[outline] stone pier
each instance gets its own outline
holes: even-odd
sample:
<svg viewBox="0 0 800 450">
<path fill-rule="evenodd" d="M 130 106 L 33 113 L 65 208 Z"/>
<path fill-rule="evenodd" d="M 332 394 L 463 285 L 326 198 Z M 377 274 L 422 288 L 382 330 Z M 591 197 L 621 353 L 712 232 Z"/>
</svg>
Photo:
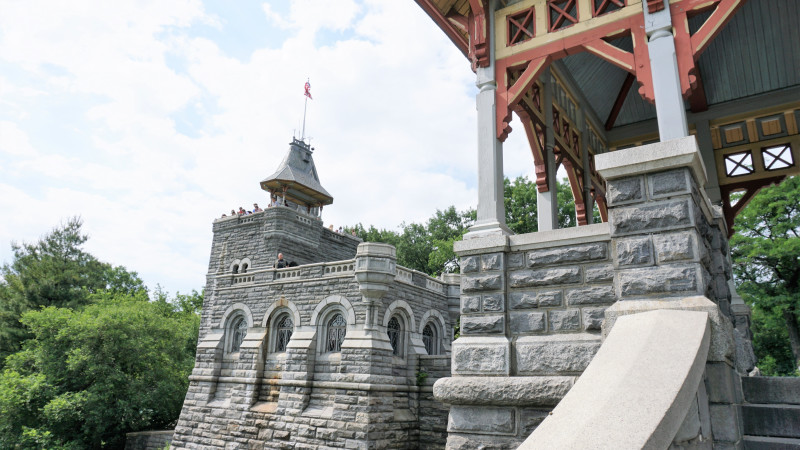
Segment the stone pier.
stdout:
<svg viewBox="0 0 800 450">
<path fill-rule="evenodd" d="M 461 336 L 452 345 L 452 376 L 438 381 L 433 389 L 437 399 L 451 406 L 448 424 L 448 449 L 509 449 L 518 447 L 546 417 L 590 363 L 619 316 L 657 309 L 675 309 L 708 312 L 711 324 L 711 341 L 702 386 L 691 388 L 697 392 L 692 411 L 674 442 L 683 444 L 712 441 L 721 448 L 741 444 L 740 418 L 741 384 L 736 371 L 728 281 L 730 274 L 725 224 L 719 209 L 712 207 L 703 190 L 705 174 L 694 137 L 690 137 L 597 156 L 598 169 L 608 182 L 609 223 L 521 235 L 476 237 L 455 244 L 461 260 Z"/>
</svg>

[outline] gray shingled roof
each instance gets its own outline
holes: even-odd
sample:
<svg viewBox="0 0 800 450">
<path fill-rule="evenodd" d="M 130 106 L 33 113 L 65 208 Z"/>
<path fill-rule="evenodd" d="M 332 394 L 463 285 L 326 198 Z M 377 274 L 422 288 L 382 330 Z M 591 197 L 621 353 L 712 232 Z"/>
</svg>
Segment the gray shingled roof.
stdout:
<svg viewBox="0 0 800 450">
<path fill-rule="evenodd" d="M 272 190 L 278 193 L 282 192 L 284 186 L 287 187 L 287 198 L 297 203 L 306 204 L 313 206 L 320 203 L 324 205 L 332 204 L 333 197 L 321 186 L 313 160 L 312 151 L 306 143 L 293 138 L 288 152 L 275 172 L 260 182 L 262 189 L 267 190 Z"/>
</svg>

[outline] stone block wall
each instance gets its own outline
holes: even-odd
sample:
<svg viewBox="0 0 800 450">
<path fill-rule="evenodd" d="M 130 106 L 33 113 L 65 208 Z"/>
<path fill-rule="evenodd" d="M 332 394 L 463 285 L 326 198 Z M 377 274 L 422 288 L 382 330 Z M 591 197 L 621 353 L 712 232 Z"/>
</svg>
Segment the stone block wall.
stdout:
<svg viewBox="0 0 800 450">
<path fill-rule="evenodd" d="M 419 389 L 418 398 L 419 424 L 418 428 L 419 438 L 419 449 L 429 449 L 433 450 L 445 448 L 447 439 L 447 423 L 449 408 L 434 398 L 433 391 L 433 386 L 438 379 L 450 376 L 450 359 L 449 355 L 433 356 L 419 355 L 418 374 L 423 373 L 427 376 L 417 378 Z"/>
<path fill-rule="evenodd" d="M 317 218 L 287 207 L 272 207 L 261 212 L 243 216 L 235 216 L 217 219 L 213 223 L 214 236 L 209 265 L 209 274 L 219 273 L 229 271 L 231 263 L 236 259 L 250 258 L 252 269 L 272 267 L 279 252 L 283 252 L 285 260 L 294 261 L 301 265 L 330 261 L 347 260 L 353 258 L 360 240 L 352 236 L 336 233 L 324 227 L 322 222 Z"/>
<path fill-rule="evenodd" d="M 598 170 L 606 177 L 610 232 L 615 256 L 615 282 L 618 303 L 606 312 L 605 328 L 609 329 L 618 315 L 654 309 L 683 309 L 707 311 L 711 322 L 712 338 L 703 383 L 697 394 L 697 409 L 688 413 L 676 445 L 712 440 L 716 448 L 735 448 L 742 445 L 741 408 L 741 382 L 736 366 L 733 337 L 734 316 L 730 306 L 731 294 L 728 281 L 731 277 L 726 228 L 721 211 L 710 203 L 702 187 L 705 181 L 705 175 L 694 138 L 690 137 L 619 152 L 598 161 Z"/>
<path fill-rule="evenodd" d="M 434 448 L 446 438 L 441 423 L 447 409 L 431 400 L 430 386 L 419 387 L 417 376 L 423 364 L 430 384 L 449 370 L 450 329 L 453 323 L 448 309 L 458 295 L 457 277 L 451 277 L 450 284 L 407 269 L 396 267 L 393 247 L 380 244 L 363 244 L 353 259 L 351 237 L 330 233 L 319 224 L 300 221 L 289 208 L 272 208 L 263 213 L 215 222 L 214 251 L 210 264 L 195 368 L 173 440 L 173 448 L 344 448 L 399 449 Z M 285 269 L 266 267 L 268 247 L 276 242 L 292 242 L 301 250 L 312 233 L 307 227 L 317 227 L 317 253 L 308 257 L 313 263 Z M 326 350 L 328 324 L 334 310 L 340 312 L 348 325 L 339 353 Z M 276 318 L 288 313 L 294 328 L 285 352 L 275 352 Z M 428 323 L 437 323 L 440 356 L 426 356 L 421 329 Z M 395 315 L 402 319 L 402 351 L 395 355 L 389 342 L 386 323 Z M 247 324 L 246 335 L 237 351 L 231 350 L 232 323 L 243 316 Z M 232 273 L 230 265 L 247 260 L 249 266 L 247 272 Z M 303 255 L 282 250 L 287 260 Z M 350 259 L 333 261 L 329 260 L 349 253 Z"/>
<path fill-rule="evenodd" d="M 704 382 L 696 392 L 693 412 L 689 411 L 675 445 L 707 445 L 712 440 L 720 448 L 740 446 L 740 385 L 734 364 L 728 279 L 731 275 L 725 229 L 721 213 L 710 204 L 702 188 L 706 176 L 694 140 L 658 144 L 603 156 L 612 163 L 597 167 L 608 182 L 609 223 L 514 236 L 496 232 L 475 233 L 454 247 L 461 260 L 461 337 L 453 343 L 452 376 L 441 380 L 433 387 L 436 398 L 450 405 L 447 449 L 515 449 L 549 413 L 591 361 L 617 316 L 650 310 L 669 308 L 708 311 L 713 333 Z"/>
<path fill-rule="evenodd" d="M 164 450 L 169 447 L 174 430 L 164 430 L 162 431 L 156 431 L 134 432 L 126 434 L 125 450 Z"/>
<path fill-rule="evenodd" d="M 589 363 L 600 345 L 600 333 L 604 309 L 615 301 L 612 256 L 607 224 L 600 224 L 574 229 L 515 236 L 475 238 L 458 243 L 457 250 L 461 256 L 461 337 L 453 343 L 452 377 L 439 382 L 435 388 L 437 398 L 451 406 L 448 422 L 448 449 L 516 448 L 547 415 Z"/>
</svg>

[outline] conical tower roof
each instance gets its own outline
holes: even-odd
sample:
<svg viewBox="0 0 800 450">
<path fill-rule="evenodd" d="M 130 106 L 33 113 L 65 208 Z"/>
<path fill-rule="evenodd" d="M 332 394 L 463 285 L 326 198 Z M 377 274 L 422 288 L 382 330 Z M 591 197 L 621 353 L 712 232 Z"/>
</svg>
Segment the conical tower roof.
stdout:
<svg viewBox="0 0 800 450">
<path fill-rule="evenodd" d="M 307 143 L 293 138 L 289 150 L 276 171 L 260 182 L 261 188 L 279 196 L 284 195 L 284 190 L 286 199 L 295 203 L 312 207 L 331 204 L 333 200 L 332 196 L 321 186 L 312 155 L 313 151 Z"/>
</svg>

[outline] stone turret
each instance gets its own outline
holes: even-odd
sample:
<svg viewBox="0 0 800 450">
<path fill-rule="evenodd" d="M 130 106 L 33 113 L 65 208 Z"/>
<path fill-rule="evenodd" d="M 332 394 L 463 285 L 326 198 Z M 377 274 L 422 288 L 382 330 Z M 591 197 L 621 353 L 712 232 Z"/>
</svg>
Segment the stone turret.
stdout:
<svg viewBox="0 0 800 450">
<path fill-rule="evenodd" d="M 312 157 L 313 149 L 306 142 L 293 138 L 289 150 L 276 171 L 260 182 L 261 189 L 270 192 L 272 198 L 280 198 L 280 204 L 293 206 L 300 210 L 316 215 L 320 214 L 323 206 L 332 204 L 333 198 L 322 186 Z"/>
</svg>

